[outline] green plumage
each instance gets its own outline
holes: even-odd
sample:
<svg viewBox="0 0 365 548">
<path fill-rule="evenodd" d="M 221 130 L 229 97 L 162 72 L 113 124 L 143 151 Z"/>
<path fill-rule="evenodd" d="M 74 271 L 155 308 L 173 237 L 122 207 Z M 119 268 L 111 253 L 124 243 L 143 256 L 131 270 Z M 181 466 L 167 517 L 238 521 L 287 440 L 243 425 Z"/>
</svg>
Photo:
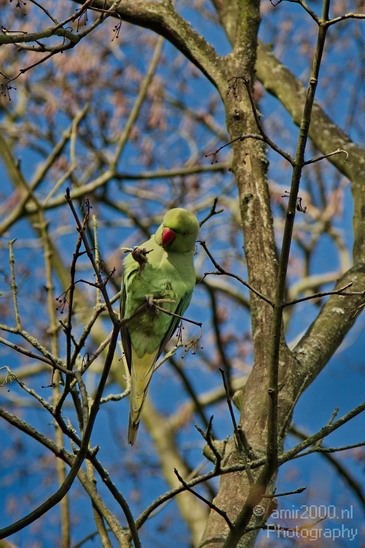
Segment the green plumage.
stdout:
<svg viewBox="0 0 365 548">
<path fill-rule="evenodd" d="M 182 317 L 190 302 L 196 280 L 193 262 L 194 249 L 199 227 L 196 217 L 191 213 L 181 208 L 175 208 L 166 213 L 162 223 L 154 235 L 147 241 L 140 245 L 138 249 L 144 249 L 148 252 L 145 256 L 147 263 L 134 258 L 132 253 L 127 256 L 123 262 L 124 267 L 123 278 L 123 294 L 121 304 L 122 317 L 132 319 L 125 323 L 121 330 L 123 347 L 131 378 L 130 411 L 128 442 L 133 445 L 137 433 L 141 412 L 156 361 L 181 320 L 156 309 L 153 305 L 143 308 L 142 312 L 135 312 L 146 303 L 148 298 L 152 298 L 157 305 Z"/>
</svg>

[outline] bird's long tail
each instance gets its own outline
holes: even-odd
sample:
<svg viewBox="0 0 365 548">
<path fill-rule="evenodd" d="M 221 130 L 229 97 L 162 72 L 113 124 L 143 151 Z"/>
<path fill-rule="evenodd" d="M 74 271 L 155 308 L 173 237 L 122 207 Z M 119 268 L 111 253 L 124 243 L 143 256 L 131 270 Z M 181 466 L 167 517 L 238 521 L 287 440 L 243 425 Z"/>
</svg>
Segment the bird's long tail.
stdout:
<svg viewBox="0 0 365 548">
<path fill-rule="evenodd" d="M 150 354 L 146 353 L 142 358 L 139 358 L 132 347 L 131 364 L 131 380 L 130 403 L 130 409 L 128 433 L 128 440 L 129 444 L 133 445 L 135 441 L 138 429 L 142 410 L 154 369 L 155 364 L 157 357 L 158 351 Z"/>
</svg>

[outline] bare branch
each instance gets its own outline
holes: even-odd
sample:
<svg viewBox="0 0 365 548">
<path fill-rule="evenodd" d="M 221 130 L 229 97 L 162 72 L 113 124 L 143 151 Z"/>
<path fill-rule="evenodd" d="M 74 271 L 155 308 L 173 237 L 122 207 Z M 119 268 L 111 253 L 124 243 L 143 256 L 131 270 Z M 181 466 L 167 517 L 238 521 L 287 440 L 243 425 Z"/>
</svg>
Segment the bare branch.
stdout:
<svg viewBox="0 0 365 548">
<path fill-rule="evenodd" d="M 219 508 L 213 503 L 195 491 L 190 487 L 189 486 L 180 475 L 176 468 L 175 470 L 174 468 L 174 472 L 177 477 L 182 484 L 184 488 L 190 492 L 200 500 L 204 502 L 207 505 L 213 510 L 223 517 L 223 518 L 231 530 L 233 526 L 233 525 L 228 517 L 227 513 Z"/>
<path fill-rule="evenodd" d="M 217 208 L 218 198 L 217 196 L 214 200 L 213 204 L 210 211 L 209 212 L 206 217 L 205 217 L 199 222 L 200 227 L 207 222 L 210 218 L 223 212 L 225 210 L 223 209 L 219 209 L 217 212 L 216 206 Z"/>
<path fill-rule="evenodd" d="M 281 455 L 279 459 L 280 465 L 285 463 L 297 456 L 298 456 L 306 449 L 311 446 L 315 445 L 316 443 L 321 441 L 330 434 L 351 420 L 365 411 L 365 403 L 362 403 L 339 419 L 324 427 L 322 429 L 282 455 Z M 316 447 L 318 448 L 318 444 Z"/>
<path fill-rule="evenodd" d="M 261 123 L 260 115 L 257 109 L 256 104 L 252 95 L 250 83 L 247 79 L 243 77 L 239 77 L 243 82 L 245 86 L 250 102 L 253 114 L 254 114 L 256 124 L 262 136 L 264 142 L 269 145 L 272 149 L 285 159 L 293 166 L 294 164 L 294 159 L 287 153 L 283 150 L 274 142 L 269 138 L 265 132 Z"/>
<path fill-rule="evenodd" d="M 165 300 L 163 299 L 154 299 L 147 302 L 148 306 L 156 309 L 168 315 L 179 319 L 195 325 L 201 328 L 203 324 L 200 322 L 195 321 L 177 314 L 162 307 L 156 304 L 158 302 L 162 302 Z"/>
<path fill-rule="evenodd" d="M 365 296 L 365 291 L 358 291 L 350 292 L 352 291 L 347 292 L 346 290 L 353 285 L 353 282 L 348 282 L 348 283 L 336 290 L 326 292 L 322 292 L 314 293 L 309 296 L 300 298 L 284 303 L 284 307 L 315 299 L 333 295 L 348 296 Z"/>
<path fill-rule="evenodd" d="M 343 15 L 342 15 L 324 22 L 325 23 L 321 23 L 324 24 L 328 27 L 348 19 L 365 19 L 365 14 L 355 13 L 348 13 Z"/>
<path fill-rule="evenodd" d="M 220 373 L 221 373 L 225 390 L 226 395 L 226 399 L 229 410 L 232 423 L 234 428 L 234 432 L 237 445 L 240 449 L 244 457 L 250 459 L 250 460 L 254 458 L 254 455 L 250 446 L 249 445 L 244 432 L 242 430 L 237 424 L 234 413 L 231 398 L 226 380 L 224 371 L 220 368 Z M 248 467 L 246 471 L 250 484 L 254 483 L 253 482 L 253 478 Z"/>
<path fill-rule="evenodd" d="M 218 470 L 220 469 L 223 455 L 219 452 L 215 444 L 213 432 L 213 416 L 210 417 L 205 433 L 199 426 L 195 425 L 195 426 L 198 431 L 206 442 L 214 457 L 214 461 L 215 469 Z"/>
<path fill-rule="evenodd" d="M 329 158 L 338 154 L 345 154 L 346 158 L 345 157 L 345 161 L 349 158 L 349 153 L 345 150 L 338 148 L 338 149 L 330 153 L 313 158 L 304 162 L 304 165 L 307 165 Z"/>
<path fill-rule="evenodd" d="M 231 277 L 239 281 L 239 282 L 264 301 L 273 306 L 273 302 L 267 297 L 258 291 L 240 277 L 232 273 L 228 272 L 219 265 L 210 252 L 207 247 L 205 241 L 198 241 L 205 251 L 213 264 L 216 268 L 218 272 L 204 273 L 204 277 L 211 274 L 218 275 L 226 275 Z"/>
<path fill-rule="evenodd" d="M 306 0 L 288 0 L 294 3 L 296 3 L 303 7 L 303 8 L 317 24 L 318 25 L 322 24 L 321 23 L 321 21 L 314 11 L 311 9 L 305 1 Z M 278 2 L 273 5 L 276 5 L 280 2 Z"/>
<path fill-rule="evenodd" d="M 14 267 L 15 263 L 13 245 L 15 240 L 9 241 L 9 260 L 11 275 L 11 288 L 13 299 L 13 304 L 15 316 L 16 324 L 16 328 L 19 332 L 22 329 L 19 311 L 17 295 L 17 287 L 15 275 L 15 269 Z"/>
<path fill-rule="evenodd" d="M 214 49 L 175 9 L 171 2 L 158 2 L 142 0 L 136 0 L 132 3 L 127 0 L 119 0 L 117 7 L 115 10 L 124 21 L 129 22 L 154 31 L 168 40 L 192 62 L 212 83 L 218 87 L 226 85 L 223 81 L 224 75 L 224 65 Z M 94 0 L 93 7 L 104 9 L 105 7 L 104 0 Z M 76 0 L 80 4 L 82 0 Z"/>
<path fill-rule="evenodd" d="M 103 296 L 105 303 L 107 307 L 110 318 L 114 325 L 119 321 L 112 308 L 108 294 L 106 290 L 105 283 L 101 275 L 100 271 L 96 262 L 85 232 L 85 229 L 88 218 L 87 214 L 83 223 L 82 224 L 75 209 L 73 205 L 72 200 L 69 188 L 66 191 L 66 200 L 69 205 L 77 224 L 77 228 L 81 237 L 87 253 L 89 259 L 93 267 L 94 271 L 96 275 L 98 286 Z"/>
</svg>

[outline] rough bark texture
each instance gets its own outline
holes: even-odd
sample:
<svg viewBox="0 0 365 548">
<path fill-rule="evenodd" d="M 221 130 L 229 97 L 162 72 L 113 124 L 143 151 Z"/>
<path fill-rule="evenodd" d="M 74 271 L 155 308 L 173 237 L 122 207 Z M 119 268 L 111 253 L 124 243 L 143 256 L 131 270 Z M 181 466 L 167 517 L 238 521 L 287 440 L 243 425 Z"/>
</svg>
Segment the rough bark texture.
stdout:
<svg viewBox="0 0 365 548">
<path fill-rule="evenodd" d="M 236 178 L 239 195 L 239 202 L 244 240 L 244 246 L 249 282 L 256 289 L 270 297 L 274 294 L 277 274 L 277 261 L 269 194 L 266 175 L 267 161 L 263 142 L 252 139 L 237 140 L 233 146 L 232 170 Z M 225 95 L 226 123 L 232 140 L 241 135 L 258 132 L 247 89 L 241 78 L 252 84 L 255 78 L 255 69 L 257 42 L 257 35 L 260 19 L 258 2 L 241 2 L 235 12 L 230 5 L 230 12 L 222 14 L 232 34 L 233 50 L 227 59 L 227 78 L 230 85 Z M 269 349 L 267 343 L 270 335 L 272 310 L 271 306 L 255 295 L 251 294 L 251 315 L 254 351 L 254 365 L 245 387 L 242 402 L 240 424 L 247 440 L 256 456 L 262 456 L 266 449 L 267 427 L 267 366 L 269 359 Z M 219 493 L 214 502 L 219 508 L 224 508 L 233 523 L 245 503 L 250 489 L 250 484 L 246 471 L 222 476 L 220 484 Z M 223 546 L 228 532 L 228 526 L 220 515 L 211 511 L 201 546 Z M 224 465 L 238 464 L 249 457 L 236 448 L 235 442 L 231 440 Z M 243 545 L 251 545 L 257 533 L 245 538 Z M 264 260 L 266 268 L 259 267 Z"/>
<path fill-rule="evenodd" d="M 325 155 L 339 149 L 345 150 L 348 154 L 348 158 L 343 154 L 332 156 L 329 160 L 341 173 L 350 179 L 354 201 L 354 216 L 353 220 L 354 236 L 353 258 L 355 263 L 365 261 L 364 251 L 365 231 L 365 191 L 364 187 L 365 173 L 365 149 L 358 146 L 329 118 L 319 105 L 315 104 L 313 110 L 309 134 L 315 146 Z M 305 96 L 305 89 L 302 83 L 296 79 L 294 75 L 276 59 L 268 46 L 259 42 L 257 53 L 257 76 L 267 90 L 279 100 L 291 115 L 295 123 L 299 125 Z"/>
</svg>

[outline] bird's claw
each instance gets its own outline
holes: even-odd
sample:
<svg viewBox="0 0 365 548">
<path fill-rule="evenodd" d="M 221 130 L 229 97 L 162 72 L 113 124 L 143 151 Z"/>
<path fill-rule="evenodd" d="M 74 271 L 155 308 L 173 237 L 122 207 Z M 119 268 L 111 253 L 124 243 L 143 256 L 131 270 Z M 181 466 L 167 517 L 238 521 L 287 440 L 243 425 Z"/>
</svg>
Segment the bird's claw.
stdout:
<svg viewBox="0 0 365 548">
<path fill-rule="evenodd" d="M 176 303 L 175 299 L 160 297 L 156 297 L 156 298 L 151 295 L 146 295 L 145 300 L 146 298 L 146 303 L 151 307 L 155 307 L 165 303 L 172 304 Z"/>
<path fill-rule="evenodd" d="M 135 247 L 132 251 L 131 253 L 134 260 L 138 263 L 141 270 L 143 270 L 145 266 L 148 261 L 147 256 L 147 254 L 151 252 L 153 250 L 146 250 L 145 248 Z"/>
<path fill-rule="evenodd" d="M 152 295 L 147 295 L 146 297 L 146 301 L 148 305 L 148 306 L 153 307 L 154 305 L 154 299 Z"/>
</svg>

